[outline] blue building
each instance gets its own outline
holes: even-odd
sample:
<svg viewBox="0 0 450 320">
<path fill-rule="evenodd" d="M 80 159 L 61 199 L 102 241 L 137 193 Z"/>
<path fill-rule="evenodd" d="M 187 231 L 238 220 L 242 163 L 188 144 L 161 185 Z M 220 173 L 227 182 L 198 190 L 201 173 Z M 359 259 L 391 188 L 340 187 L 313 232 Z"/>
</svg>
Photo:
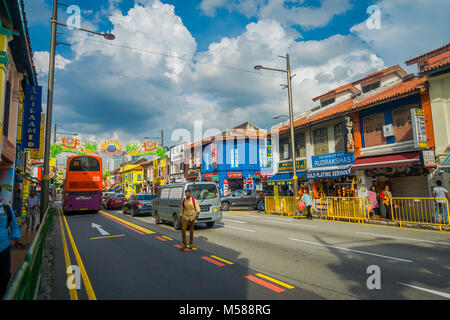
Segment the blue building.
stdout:
<svg viewBox="0 0 450 320">
<path fill-rule="evenodd" d="M 220 194 L 223 196 L 234 190 L 246 189 L 247 190 L 262 190 L 262 185 L 266 178 L 272 175 L 273 170 L 273 166 L 270 136 L 253 125 L 247 123 L 227 131 L 222 134 L 211 139 L 211 142 L 204 143 L 202 147 L 202 169 L 201 173 L 202 181 L 213 181 L 218 183 Z"/>
</svg>

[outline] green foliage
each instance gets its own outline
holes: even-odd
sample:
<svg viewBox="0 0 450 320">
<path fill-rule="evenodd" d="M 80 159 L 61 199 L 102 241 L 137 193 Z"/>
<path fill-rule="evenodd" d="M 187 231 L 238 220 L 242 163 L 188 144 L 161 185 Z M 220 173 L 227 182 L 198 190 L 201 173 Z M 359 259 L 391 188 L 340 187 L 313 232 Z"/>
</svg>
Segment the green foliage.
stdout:
<svg viewBox="0 0 450 320">
<path fill-rule="evenodd" d="M 129 153 L 133 151 L 136 151 L 137 152 L 139 148 L 139 145 L 137 144 L 127 144 L 126 147 L 126 152 Z"/>
<path fill-rule="evenodd" d="M 64 152 L 62 145 L 53 144 L 51 147 L 50 152 L 50 158 L 54 158 L 57 157 L 55 156 Z"/>
<path fill-rule="evenodd" d="M 84 144 L 83 142 L 83 147 L 88 150 L 97 151 L 97 149 L 98 147 L 96 142 L 85 142 Z"/>
</svg>

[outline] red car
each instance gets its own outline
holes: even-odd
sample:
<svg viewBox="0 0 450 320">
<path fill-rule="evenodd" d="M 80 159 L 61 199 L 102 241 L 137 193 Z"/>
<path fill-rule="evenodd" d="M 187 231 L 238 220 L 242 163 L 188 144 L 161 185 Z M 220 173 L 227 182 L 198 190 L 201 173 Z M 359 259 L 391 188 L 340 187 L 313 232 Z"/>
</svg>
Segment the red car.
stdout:
<svg viewBox="0 0 450 320">
<path fill-rule="evenodd" d="M 114 209 L 121 209 L 126 199 L 125 195 L 121 193 L 113 193 L 109 195 L 108 195 L 105 202 L 105 206 L 107 210 Z"/>
</svg>

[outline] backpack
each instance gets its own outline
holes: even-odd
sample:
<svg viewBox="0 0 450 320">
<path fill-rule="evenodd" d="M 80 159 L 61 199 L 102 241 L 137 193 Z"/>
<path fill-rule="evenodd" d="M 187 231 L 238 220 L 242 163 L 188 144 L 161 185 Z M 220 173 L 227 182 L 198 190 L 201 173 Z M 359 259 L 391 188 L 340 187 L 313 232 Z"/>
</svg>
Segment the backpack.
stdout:
<svg viewBox="0 0 450 320">
<path fill-rule="evenodd" d="M 8 229 L 10 224 L 12 220 L 12 215 L 10 210 L 11 210 L 9 206 L 4 204 L 1 206 L 3 206 L 3 210 L 4 210 L 7 216 L 7 226 L 6 228 Z"/>
<path fill-rule="evenodd" d="M 194 207 L 195 209 L 195 198 L 192 197 L 192 199 Z M 182 202 L 183 207 L 184 207 L 185 201 L 185 197 Z"/>
</svg>

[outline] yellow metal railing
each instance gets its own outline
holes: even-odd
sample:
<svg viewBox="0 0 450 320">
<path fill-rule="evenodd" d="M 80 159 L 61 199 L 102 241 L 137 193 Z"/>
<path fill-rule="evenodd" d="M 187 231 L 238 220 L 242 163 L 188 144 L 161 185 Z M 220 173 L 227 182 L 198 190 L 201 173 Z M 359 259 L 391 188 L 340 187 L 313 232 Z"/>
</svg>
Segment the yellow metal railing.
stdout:
<svg viewBox="0 0 450 320">
<path fill-rule="evenodd" d="M 276 197 L 273 196 L 269 197 L 265 197 L 265 210 L 269 215 L 273 214 L 287 216 L 291 216 L 295 214 L 295 211 L 298 211 L 298 204 L 299 200 L 298 197 L 292 196 L 280 196 Z"/>
<path fill-rule="evenodd" d="M 441 227 L 444 225 L 449 225 L 450 216 L 448 199 L 442 198 L 431 198 L 409 197 L 392 197 L 390 207 L 392 220 L 400 223 L 400 225 L 403 223 L 423 224 L 430 225 L 436 225 Z"/>
<path fill-rule="evenodd" d="M 334 220 L 335 219 L 355 220 L 360 223 L 363 222 L 369 218 L 369 203 L 367 198 L 361 197 L 321 197 L 319 203 L 316 203 L 316 208 L 321 214 L 323 216 Z"/>
</svg>

